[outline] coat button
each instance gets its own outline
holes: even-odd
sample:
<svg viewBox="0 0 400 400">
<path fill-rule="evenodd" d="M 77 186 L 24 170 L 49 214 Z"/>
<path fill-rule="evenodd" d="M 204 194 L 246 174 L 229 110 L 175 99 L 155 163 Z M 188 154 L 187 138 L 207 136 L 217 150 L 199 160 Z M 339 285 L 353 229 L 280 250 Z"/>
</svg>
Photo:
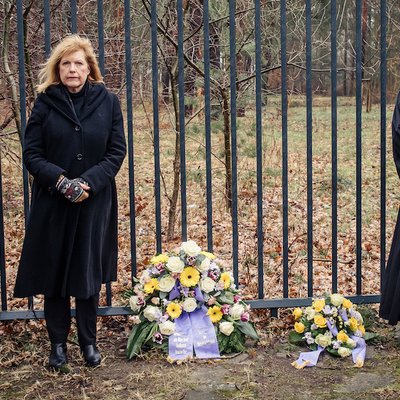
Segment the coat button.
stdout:
<svg viewBox="0 0 400 400">
<path fill-rule="evenodd" d="M 80 131 L 81 127 L 78 125 L 75 126 L 75 131 L 78 131 L 76 132 Z"/>
<path fill-rule="evenodd" d="M 79 153 L 79 154 L 76 155 L 76 159 L 79 161 L 81 161 L 83 159 L 83 155 Z"/>
</svg>

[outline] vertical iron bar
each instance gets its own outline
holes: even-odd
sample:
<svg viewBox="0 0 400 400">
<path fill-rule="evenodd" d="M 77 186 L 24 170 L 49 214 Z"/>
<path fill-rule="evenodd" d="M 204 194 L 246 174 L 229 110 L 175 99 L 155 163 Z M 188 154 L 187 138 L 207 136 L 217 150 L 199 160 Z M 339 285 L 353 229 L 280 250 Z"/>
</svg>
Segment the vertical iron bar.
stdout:
<svg viewBox="0 0 400 400">
<path fill-rule="evenodd" d="M 380 67 L 381 91 L 381 122 L 381 152 L 380 157 L 381 165 L 381 169 L 380 173 L 381 177 L 381 219 L 380 252 L 380 265 L 381 273 L 380 288 L 382 292 L 383 277 L 385 272 L 386 256 L 386 108 L 387 66 L 386 33 L 387 34 L 387 0 L 381 0 L 380 6 L 381 10 L 381 21 L 380 44 L 380 57 L 381 63 Z"/>
<path fill-rule="evenodd" d="M 362 0 L 357 0 L 356 5 L 356 293 L 357 295 L 361 294 L 362 284 L 362 211 L 362 163 L 362 136 L 362 58 L 362 37 L 361 26 L 362 20 Z"/>
<path fill-rule="evenodd" d="M 263 259 L 263 209 L 262 170 L 262 110 L 261 87 L 261 31 L 260 24 L 261 26 L 260 15 L 261 13 L 260 0 L 255 0 L 255 40 L 256 70 L 256 142 L 257 164 L 257 234 L 258 256 L 258 298 L 262 299 L 264 296 L 264 282 Z"/>
<path fill-rule="evenodd" d="M 238 266 L 238 218 L 237 195 L 237 143 L 236 120 L 236 57 L 236 23 L 235 18 L 236 4 L 236 0 L 229 0 L 229 6 L 230 56 L 230 102 L 231 124 L 231 146 L 232 186 L 232 242 L 233 264 L 234 279 L 237 285 L 239 281 Z"/>
<path fill-rule="evenodd" d="M 127 83 L 126 88 L 127 114 L 127 125 L 128 147 L 129 182 L 129 193 L 130 215 L 130 226 L 131 266 L 131 277 L 136 276 L 136 240 L 135 207 L 135 199 L 134 195 L 135 191 L 134 170 L 134 152 L 133 129 L 133 115 L 132 108 L 133 110 L 132 87 L 132 67 L 131 44 L 131 27 L 130 4 L 130 0 L 124 0 L 125 22 L 125 66 Z"/>
<path fill-rule="evenodd" d="M 311 0 L 307 0 L 306 3 L 306 102 L 307 124 L 307 240 L 307 252 L 308 274 L 308 296 L 313 297 L 313 194 L 312 171 L 312 70 L 312 57 L 311 48 L 312 44 L 311 5 Z"/>
<path fill-rule="evenodd" d="M 336 15 L 337 7 L 336 0 L 331 0 L 331 136 L 332 179 L 332 293 L 336 293 L 338 288 L 337 283 L 338 270 L 337 267 L 337 26 Z"/>
<path fill-rule="evenodd" d="M 99 67 L 103 78 L 105 73 L 104 50 L 104 27 L 103 4 L 103 0 L 97 0 L 97 21 L 98 37 Z M 109 281 L 106 285 L 106 302 L 107 306 L 111 306 L 112 302 L 112 297 L 111 284 Z"/>
<path fill-rule="evenodd" d="M 283 297 L 288 298 L 288 277 L 289 273 L 288 262 L 288 121 L 287 98 L 287 31 L 286 4 L 286 0 L 281 0 L 281 8 L 280 12 L 281 16 L 281 80 L 282 124 L 282 207 L 283 213 L 282 217 L 283 221 L 283 284 Z"/>
<path fill-rule="evenodd" d="M 24 136 L 26 125 L 26 100 L 25 77 L 25 65 L 24 42 L 23 4 L 23 0 L 17 0 L 17 21 L 18 43 L 18 60 L 19 82 L 20 108 L 22 147 L 24 146 Z M 23 172 L 23 182 L 24 204 L 25 227 L 26 227 L 29 213 L 29 194 L 28 173 L 24 164 L 22 168 Z M 28 307 L 33 308 L 33 302 L 32 297 L 28 297 Z"/>
<path fill-rule="evenodd" d="M 99 65 L 101 73 L 104 78 L 105 72 L 105 62 L 104 41 L 104 15 L 103 0 L 97 0 L 97 6 L 98 28 L 98 37 Z"/>
<path fill-rule="evenodd" d="M 204 85 L 205 107 L 205 130 L 206 152 L 206 189 L 207 211 L 207 247 L 209 252 L 213 252 L 213 233 L 212 229 L 213 223 L 212 198 L 212 187 L 211 141 L 211 114 L 210 87 L 210 47 L 209 43 L 210 39 L 209 26 L 209 0 L 203 0 L 203 16 L 204 38 Z"/>
<path fill-rule="evenodd" d="M 161 230 L 161 206 L 160 183 L 160 160 L 159 137 L 159 120 L 158 97 L 158 66 L 157 43 L 157 0 L 151 0 L 151 35 L 152 57 L 152 89 L 153 111 L 154 143 L 154 161 L 155 177 L 154 181 L 155 189 L 155 205 L 156 239 L 156 253 L 162 253 Z"/>
<path fill-rule="evenodd" d="M 182 240 L 187 241 L 187 212 L 186 189 L 186 161 L 185 138 L 185 95 L 184 72 L 184 58 L 183 33 L 184 29 L 183 20 L 183 7 L 182 0 L 177 0 L 177 11 L 178 33 L 178 81 L 179 103 L 179 128 L 180 150 L 181 200 L 181 224 Z"/>
<path fill-rule="evenodd" d="M 70 0 L 70 9 L 71 17 L 70 15 L 71 21 L 71 32 L 73 33 L 77 33 L 77 0 Z"/>
<path fill-rule="evenodd" d="M 45 52 L 46 60 L 50 55 L 51 49 L 51 45 L 50 24 L 50 0 L 44 0 L 44 20 L 45 40 Z"/>
</svg>

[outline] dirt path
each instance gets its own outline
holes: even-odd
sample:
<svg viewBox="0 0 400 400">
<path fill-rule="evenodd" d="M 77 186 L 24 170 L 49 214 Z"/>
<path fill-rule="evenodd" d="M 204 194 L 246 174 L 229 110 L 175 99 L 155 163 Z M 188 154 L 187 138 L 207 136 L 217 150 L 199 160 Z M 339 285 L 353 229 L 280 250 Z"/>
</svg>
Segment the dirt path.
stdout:
<svg viewBox="0 0 400 400">
<path fill-rule="evenodd" d="M 126 331 L 116 319 L 110 319 L 100 328 L 99 343 L 103 357 L 103 364 L 94 370 L 84 367 L 73 337 L 69 346 L 70 371 L 64 375 L 46 371 L 47 354 L 49 350 L 43 325 L 39 322 L 20 322 L 0 326 L 0 399 L 44 399 L 48 400 L 83 399 L 103 400 L 130 399 L 138 400 L 145 399 L 220 400 L 224 399 L 329 400 L 339 400 L 400 399 L 400 347 L 396 338 L 396 332 L 388 328 L 380 340 L 372 346 L 368 346 L 367 357 L 364 367 L 360 369 L 354 368 L 350 359 L 337 359 L 325 354 L 317 367 L 297 371 L 290 363 L 297 357 L 299 350 L 286 342 L 284 333 L 262 346 L 249 347 L 248 353 L 242 354 L 216 361 L 205 361 L 197 360 L 179 365 L 172 365 L 167 362 L 165 356 L 157 353 L 146 354 L 144 358 L 127 361 L 124 354 Z"/>
</svg>

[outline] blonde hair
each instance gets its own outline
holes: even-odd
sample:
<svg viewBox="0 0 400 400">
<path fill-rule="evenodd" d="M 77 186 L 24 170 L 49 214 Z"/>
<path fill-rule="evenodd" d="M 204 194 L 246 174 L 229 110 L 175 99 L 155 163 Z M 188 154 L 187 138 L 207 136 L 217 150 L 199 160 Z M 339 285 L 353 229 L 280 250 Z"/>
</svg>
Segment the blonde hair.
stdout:
<svg viewBox="0 0 400 400">
<path fill-rule="evenodd" d="M 81 37 L 77 34 L 73 34 L 66 37 L 54 48 L 49 58 L 42 66 L 42 68 L 39 73 L 39 83 L 37 86 L 38 93 L 43 93 L 49 86 L 61 83 L 59 72 L 59 64 L 62 58 L 74 52 L 81 50 L 84 52 L 86 61 L 89 65 L 90 71 L 88 78 L 92 83 L 103 83 L 103 78 L 100 71 L 93 47 L 89 39 Z"/>
</svg>

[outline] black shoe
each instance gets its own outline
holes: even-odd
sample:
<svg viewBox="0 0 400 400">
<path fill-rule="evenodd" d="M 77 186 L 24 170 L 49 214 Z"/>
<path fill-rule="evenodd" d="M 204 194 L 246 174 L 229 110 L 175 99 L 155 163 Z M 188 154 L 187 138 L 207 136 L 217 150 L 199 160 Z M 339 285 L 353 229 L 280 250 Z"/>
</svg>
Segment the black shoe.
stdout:
<svg viewBox="0 0 400 400">
<path fill-rule="evenodd" d="M 91 367 L 95 367 L 99 365 L 101 362 L 101 356 L 96 346 L 97 345 L 83 345 L 85 346 L 81 346 L 81 350 L 82 354 L 87 366 Z"/>
<path fill-rule="evenodd" d="M 67 348 L 66 343 L 52 343 L 51 346 L 51 350 L 49 358 L 49 368 L 53 369 L 58 370 L 62 369 L 68 362 L 67 355 Z"/>
</svg>

